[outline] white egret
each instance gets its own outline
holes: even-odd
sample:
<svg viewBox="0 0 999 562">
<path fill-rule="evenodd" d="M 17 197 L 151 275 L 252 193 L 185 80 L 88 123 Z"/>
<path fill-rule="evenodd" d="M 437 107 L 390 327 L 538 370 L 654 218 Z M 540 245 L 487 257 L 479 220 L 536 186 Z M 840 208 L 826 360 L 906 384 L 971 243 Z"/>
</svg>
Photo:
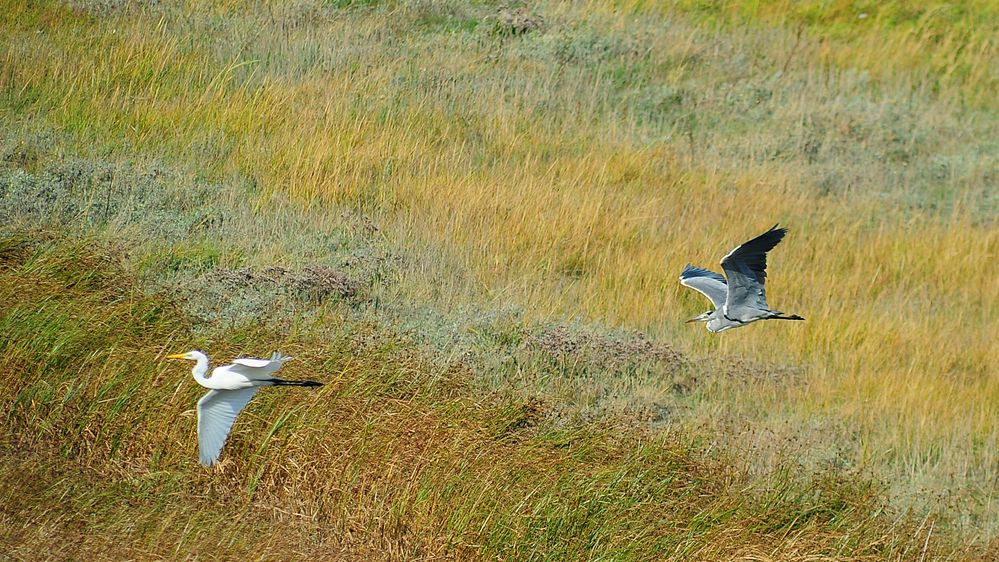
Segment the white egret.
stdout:
<svg viewBox="0 0 999 562">
<path fill-rule="evenodd" d="M 766 254 L 776 246 L 788 231 L 775 225 L 770 230 L 738 246 L 720 261 L 726 276 L 688 264 L 680 275 L 680 283 L 684 286 L 694 289 L 708 297 L 716 308 L 693 318 L 686 322 L 707 321 L 707 331 L 717 332 L 740 327 L 759 320 L 805 320 L 799 315 L 789 315 L 770 309 L 766 301 L 765 287 L 767 262 Z"/>
<path fill-rule="evenodd" d="M 200 399 L 197 406 L 199 454 L 201 464 L 208 466 L 217 462 L 220 453 L 235 419 L 261 386 L 290 386 L 317 387 L 323 384 L 313 381 L 290 381 L 271 377 L 290 358 L 275 351 L 270 359 L 243 358 L 235 359 L 232 364 L 216 367 L 209 376 L 209 358 L 199 350 L 185 353 L 165 356 L 171 359 L 184 359 L 197 361 L 191 371 L 197 383 L 211 390 Z"/>
</svg>

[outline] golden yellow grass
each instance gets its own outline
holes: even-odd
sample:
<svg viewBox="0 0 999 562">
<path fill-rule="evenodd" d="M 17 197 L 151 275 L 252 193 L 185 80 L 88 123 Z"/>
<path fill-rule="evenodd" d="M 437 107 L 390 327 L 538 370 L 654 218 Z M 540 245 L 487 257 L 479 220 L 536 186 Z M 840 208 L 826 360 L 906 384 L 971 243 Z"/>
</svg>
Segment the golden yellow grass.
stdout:
<svg viewBox="0 0 999 562">
<path fill-rule="evenodd" d="M 991 105 L 996 101 L 991 94 L 999 79 L 990 65 L 999 48 L 996 41 L 994 24 L 999 14 L 995 3 L 984 0 L 873 3 L 854 0 L 781 0 L 770 2 L 680 0 L 674 4 L 655 3 L 634 0 L 617 2 L 623 8 L 640 11 L 653 10 L 668 13 L 678 9 L 689 12 L 716 24 L 726 24 L 752 22 L 784 26 L 799 33 L 810 32 L 832 40 L 795 42 L 795 47 L 807 52 L 815 65 L 862 68 L 881 78 L 898 79 L 915 89 L 928 86 L 927 76 L 942 95 L 963 101 Z"/>
<path fill-rule="evenodd" d="M 999 458 L 999 369 L 999 280 L 995 272 L 999 235 L 994 218 L 982 220 L 973 194 L 952 193 L 954 204 L 940 209 L 907 207 L 877 193 L 818 194 L 800 185 L 808 172 L 797 160 L 757 160 L 734 166 L 679 130 L 650 139 L 635 119 L 608 108 L 616 77 L 567 67 L 561 80 L 546 79 L 545 60 L 468 47 L 461 33 L 440 33 L 407 42 L 401 57 L 394 26 L 418 8 L 401 5 L 374 19 L 354 15 L 322 19 L 302 5 L 264 4 L 263 15 L 249 16 L 249 5 L 193 2 L 177 13 L 92 16 L 55 6 L 27 8 L 16 2 L 4 6 L 3 26 L 13 33 L 0 54 L 6 120 L 12 128 L 29 128 L 34 119 L 76 135 L 82 150 L 163 155 L 202 169 L 207 176 L 245 175 L 259 185 L 261 209 L 273 199 L 289 196 L 307 205 L 357 208 L 376 217 L 386 236 L 416 255 L 433 255 L 432 266 L 406 275 L 409 297 L 455 307 L 468 302 L 521 305 L 528 320 L 565 317 L 643 330 L 697 356 L 715 354 L 803 366 L 807 384 L 716 398 L 721 407 L 764 427 L 772 417 L 802 425 L 832 418 L 852 432 L 851 459 L 909 490 L 993 489 Z M 807 38 L 795 53 L 794 29 L 781 32 L 775 58 L 805 72 L 834 73 L 865 67 L 884 79 L 883 89 L 942 90 L 927 109 L 965 96 L 979 100 L 995 80 L 987 66 L 996 46 L 992 31 L 940 37 L 885 29 L 819 41 Z M 777 222 L 792 230 L 771 256 L 770 302 L 775 308 L 807 317 L 805 323 L 771 323 L 714 336 L 680 322 L 706 309 L 706 301 L 675 283 L 685 262 L 711 267 L 734 245 Z M 686 34 L 651 36 L 649 46 L 682 62 L 654 72 L 664 82 L 692 72 L 684 57 L 705 47 L 702 29 L 691 23 Z M 625 36 L 635 15 L 593 4 L 586 16 Z M 584 18 L 582 7 L 542 4 L 539 11 L 563 26 Z M 368 66 L 351 66 L 351 49 L 385 50 Z M 963 78 L 926 83 L 932 72 L 963 67 Z M 214 17 L 231 23 L 220 31 L 205 23 Z M 256 34 L 237 25 L 244 20 L 263 25 Z M 309 49 L 338 37 L 327 53 Z M 468 273 L 461 281 L 449 279 L 450 270 Z M 985 506 L 981 516 L 995 521 L 994 509 Z M 772 22 L 779 7 L 759 16 Z M 555 100 L 547 110 L 536 102 Z"/>
<path fill-rule="evenodd" d="M 934 528 L 935 519 L 886 513 L 875 486 L 833 471 L 801 479 L 786 466 L 753 479 L 726 455 L 707 451 L 696 433 L 664 432 L 655 435 L 611 422 L 573 428 L 540 423 L 538 404 L 501 400 L 498 394 L 473 392 L 461 367 L 444 371 L 396 336 L 365 323 L 349 324 L 334 310 L 321 310 L 281 347 L 297 356 L 285 369 L 294 379 L 321 373 L 328 385 L 310 392 L 261 392 L 236 423 L 221 464 L 209 470 L 197 464 L 193 405 L 202 390 L 177 372 L 187 369 L 162 357 L 191 338 L 190 327 L 173 303 L 144 295 L 110 255 L 102 254 L 88 239 L 0 236 L 0 325 L 7 337 L 0 349 L 0 398 L 10 431 L 0 436 L 0 550 L 14 558 L 158 559 L 209 556 L 220 559 L 316 558 L 372 560 L 451 559 L 585 560 L 598 558 L 679 560 L 848 558 L 852 560 L 908 560 L 918 555 L 965 560 L 984 550 L 960 545 Z M 221 341 L 207 342 L 217 357 L 233 355 L 232 344 L 260 347 L 277 337 L 265 325 L 220 332 Z"/>
</svg>

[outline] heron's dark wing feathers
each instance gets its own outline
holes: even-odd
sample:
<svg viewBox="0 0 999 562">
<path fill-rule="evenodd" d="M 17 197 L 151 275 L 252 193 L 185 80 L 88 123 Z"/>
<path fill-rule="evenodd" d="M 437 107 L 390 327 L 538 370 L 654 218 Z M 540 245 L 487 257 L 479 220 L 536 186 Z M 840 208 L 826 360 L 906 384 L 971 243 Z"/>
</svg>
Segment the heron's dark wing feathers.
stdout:
<svg viewBox="0 0 999 562">
<path fill-rule="evenodd" d="M 716 309 L 722 307 L 726 300 L 726 295 L 728 290 L 726 280 L 721 274 L 708 270 L 687 264 L 682 272 L 680 276 L 680 283 L 684 286 L 694 289 L 708 297 L 712 302 Z"/>
<path fill-rule="evenodd" d="M 776 225 L 768 231 L 738 246 L 722 259 L 721 264 L 727 275 L 730 271 L 751 276 L 761 285 L 765 283 L 767 262 L 766 261 L 766 253 L 773 249 L 783 238 L 788 231 L 784 228 L 780 228 Z"/>
<path fill-rule="evenodd" d="M 766 301 L 765 288 L 767 260 L 765 255 L 778 244 L 786 234 L 787 230 L 774 225 L 770 230 L 738 246 L 722 259 L 721 264 L 727 278 L 729 287 L 724 311 L 726 315 L 733 319 L 743 320 L 758 315 L 759 311 L 769 311 Z"/>
</svg>

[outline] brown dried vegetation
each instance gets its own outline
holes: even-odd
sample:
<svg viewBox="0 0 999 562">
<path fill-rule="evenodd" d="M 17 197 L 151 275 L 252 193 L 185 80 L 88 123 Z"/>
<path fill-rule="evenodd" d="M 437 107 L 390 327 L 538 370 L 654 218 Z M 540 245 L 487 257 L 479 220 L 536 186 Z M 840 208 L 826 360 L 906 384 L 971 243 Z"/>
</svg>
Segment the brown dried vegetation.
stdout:
<svg viewBox="0 0 999 562">
<path fill-rule="evenodd" d="M 281 347 L 296 357 L 287 374 L 322 378 L 328 385 L 318 392 L 263 392 L 238 420 L 217 470 L 204 470 L 195 463 L 193 405 L 200 391 L 180 367 L 160 361 L 163 353 L 194 345 L 184 315 L 163 298 L 141 296 L 111 256 L 84 243 L 54 240 L 39 245 L 8 237 L 0 240 L 0 325 L 8 336 L 0 347 L 0 367 L 7 375 L 0 386 L 0 411 L 10 427 L 0 445 L 0 547 L 17 558 L 44 551 L 54 557 L 135 558 L 215 552 L 223 558 L 317 556 L 351 559 L 509 558 L 582 559 L 605 553 L 637 559 L 721 559 L 760 556 L 791 561 L 822 553 L 856 559 L 904 558 L 949 548 L 917 521 L 887 514 L 876 489 L 831 473 L 808 483 L 779 468 L 755 483 L 723 455 L 706 451 L 696 435 L 626 430 L 617 425 L 565 426 L 546 423 L 543 402 L 509 403 L 502 396 L 476 393 L 461 369 L 445 372 L 389 332 L 364 324 L 323 340 L 291 338 Z M 598 362 L 628 352 L 675 359 L 675 353 L 651 344 L 619 344 L 586 339 L 576 349 L 602 350 Z M 251 329 L 228 339 L 256 349 L 275 336 Z M 234 356 L 240 350 L 222 340 L 207 341 L 216 357 Z M 541 339 L 568 353 L 565 332 L 556 329 Z M 326 316 L 317 322 L 343 321 Z"/>
</svg>

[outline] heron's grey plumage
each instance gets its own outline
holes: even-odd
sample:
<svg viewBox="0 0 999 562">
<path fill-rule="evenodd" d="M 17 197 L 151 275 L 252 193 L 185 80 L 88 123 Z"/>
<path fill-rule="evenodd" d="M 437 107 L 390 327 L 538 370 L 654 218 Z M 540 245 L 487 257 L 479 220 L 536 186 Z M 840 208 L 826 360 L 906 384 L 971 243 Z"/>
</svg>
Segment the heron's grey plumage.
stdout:
<svg viewBox="0 0 999 562">
<path fill-rule="evenodd" d="M 804 320 L 798 315 L 786 316 L 781 312 L 770 309 L 766 301 L 765 285 L 766 277 L 766 254 L 782 240 L 787 231 L 775 225 L 770 230 L 738 246 L 722 259 L 721 264 L 726 276 L 688 264 L 680 275 L 680 284 L 697 290 L 709 298 L 715 306 L 715 310 L 707 312 L 691 320 L 708 322 L 707 329 L 712 332 L 718 332 L 748 324 L 758 320 L 771 319 Z"/>
<path fill-rule="evenodd" d="M 693 266 L 688 263 L 680 277 L 680 283 L 685 286 L 694 289 L 708 297 L 717 309 L 725 305 L 728 289 L 725 277 L 712 271 Z"/>
</svg>

